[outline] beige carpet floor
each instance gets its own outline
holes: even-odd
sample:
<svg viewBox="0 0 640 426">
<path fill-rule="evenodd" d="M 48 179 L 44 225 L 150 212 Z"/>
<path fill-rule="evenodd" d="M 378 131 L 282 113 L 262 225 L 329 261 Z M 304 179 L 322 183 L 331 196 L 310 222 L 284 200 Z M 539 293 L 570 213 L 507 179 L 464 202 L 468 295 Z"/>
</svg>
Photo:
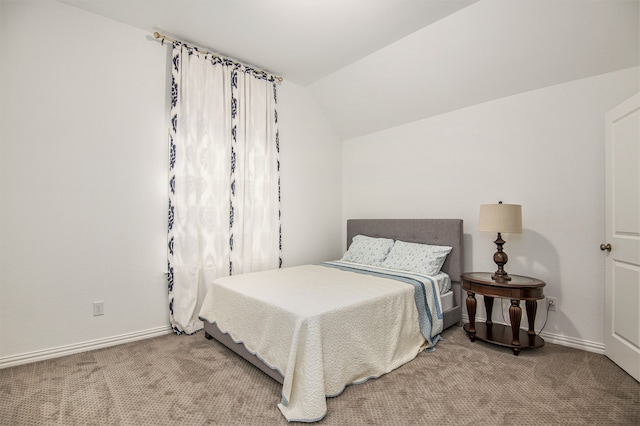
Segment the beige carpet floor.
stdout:
<svg viewBox="0 0 640 426">
<path fill-rule="evenodd" d="M 434 352 L 420 354 L 415 360 L 380 378 L 348 387 L 340 396 L 328 399 L 328 413 L 319 425 L 512 425 L 579 424 L 587 425 L 640 424 L 640 384 L 604 356 L 551 344 L 514 356 L 510 350 L 480 342 L 471 343 L 460 327 L 448 329 Z M 0 425 L 283 425 L 287 423 L 276 406 L 280 399 L 280 385 L 215 341 L 207 341 L 201 332 L 191 336 L 168 335 L 118 346 L 0 370 Z"/>
</svg>

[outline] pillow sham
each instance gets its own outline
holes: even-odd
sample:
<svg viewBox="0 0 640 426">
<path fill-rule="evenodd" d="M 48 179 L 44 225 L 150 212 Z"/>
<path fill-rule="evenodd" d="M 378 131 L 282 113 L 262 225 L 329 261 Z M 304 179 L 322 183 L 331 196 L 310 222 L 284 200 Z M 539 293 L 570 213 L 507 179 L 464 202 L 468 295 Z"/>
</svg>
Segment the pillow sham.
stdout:
<svg viewBox="0 0 640 426">
<path fill-rule="evenodd" d="M 452 247 L 444 246 L 422 244 L 405 242 L 397 240 L 381 266 L 388 268 L 421 273 L 428 275 L 435 275 L 439 273 L 446 259 L 446 256 L 452 251 Z"/>
<path fill-rule="evenodd" d="M 341 260 L 351 262 L 376 266 L 380 266 L 385 259 L 394 244 L 394 239 L 379 238 L 375 238 L 362 235 L 357 235 L 352 239 L 352 243 L 344 255 Z"/>
</svg>

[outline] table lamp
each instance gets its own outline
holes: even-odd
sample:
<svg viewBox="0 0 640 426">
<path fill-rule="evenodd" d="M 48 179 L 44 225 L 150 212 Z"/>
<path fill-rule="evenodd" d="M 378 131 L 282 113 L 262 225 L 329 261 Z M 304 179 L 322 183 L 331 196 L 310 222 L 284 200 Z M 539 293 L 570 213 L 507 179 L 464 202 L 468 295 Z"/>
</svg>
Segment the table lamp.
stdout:
<svg viewBox="0 0 640 426">
<path fill-rule="evenodd" d="M 510 281 L 511 278 L 504 269 L 504 265 L 508 262 L 508 257 L 502 248 L 505 243 L 501 236 L 501 233 L 522 233 L 522 226 L 521 205 L 509 204 L 503 204 L 501 200 L 498 204 L 485 204 L 480 206 L 479 231 L 486 232 L 497 232 L 497 238 L 494 242 L 497 247 L 497 251 L 492 258 L 498 267 L 497 271 L 491 276 L 494 281 Z"/>
</svg>

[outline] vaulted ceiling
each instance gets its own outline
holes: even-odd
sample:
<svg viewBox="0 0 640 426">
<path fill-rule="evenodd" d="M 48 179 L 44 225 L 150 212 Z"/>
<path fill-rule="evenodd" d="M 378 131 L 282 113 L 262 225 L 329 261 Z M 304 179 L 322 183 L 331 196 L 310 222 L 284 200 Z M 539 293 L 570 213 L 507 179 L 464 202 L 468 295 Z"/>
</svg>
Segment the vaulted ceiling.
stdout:
<svg viewBox="0 0 640 426">
<path fill-rule="evenodd" d="M 283 76 L 286 80 L 310 89 L 343 139 L 351 138 L 505 96 L 638 65 L 640 53 L 639 0 L 261 0 L 59 0 L 66 3 L 148 31 L 157 31 Z"/>
<path fill-rule="evenodd" d="M 304 86 L 314 82 L 361 58 L 479 0 L 217 0 L 60 0 L 63 2 L 151 32 L 158 31 L 280 75 Z"/>
</svg>

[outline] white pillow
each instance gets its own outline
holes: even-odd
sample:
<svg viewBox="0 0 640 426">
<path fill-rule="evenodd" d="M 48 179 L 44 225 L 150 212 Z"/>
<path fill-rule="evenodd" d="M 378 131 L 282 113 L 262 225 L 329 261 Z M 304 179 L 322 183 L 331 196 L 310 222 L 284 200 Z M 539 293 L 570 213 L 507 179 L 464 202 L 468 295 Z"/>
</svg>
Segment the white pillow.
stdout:
<svg viewBox="0 0 640 426">
<path fill-rule="evenodd" d="M 396 241 L 391 250 L 384 261 L 381 266 L 392 269 L 396 269 L 420 273 L 432 276 L 440 272 L 448 254 L 452 251 L 452 247 L 403 242 L 404 241 Z"/>
<path fill-rule="evenodd" d="M 353 238 L 352 243 L 347 251 L 344 255 L 341 260 L 345 261 L 376 266 L 380 266 L 385 259 L 390 250 L 394 244 L 393 239 L 379 238 L 374 238 L 361 235 L 358 235 Z"/>
</svg>

